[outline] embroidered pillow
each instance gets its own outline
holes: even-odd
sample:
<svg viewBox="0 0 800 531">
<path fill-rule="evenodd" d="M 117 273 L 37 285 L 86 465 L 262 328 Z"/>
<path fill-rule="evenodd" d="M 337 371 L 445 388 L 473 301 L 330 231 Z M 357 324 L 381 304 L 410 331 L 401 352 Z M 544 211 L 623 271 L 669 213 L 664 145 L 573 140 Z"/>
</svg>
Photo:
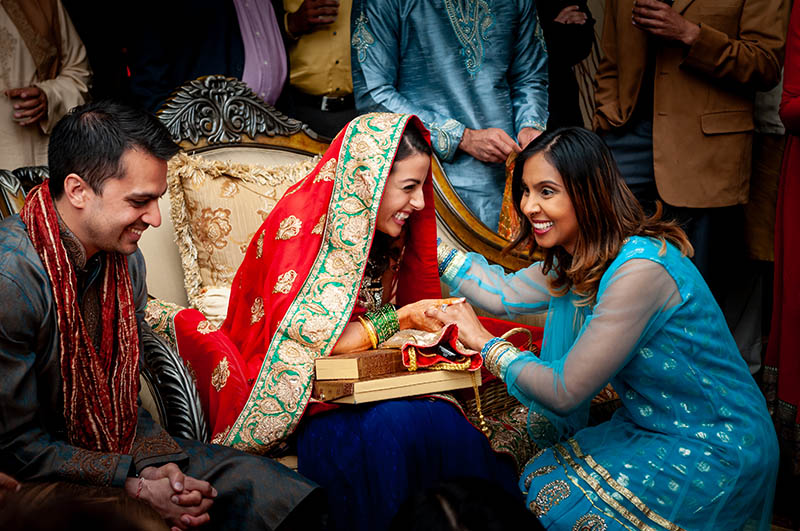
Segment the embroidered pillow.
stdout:
<svg viewBox="0 0 800 531">
<path fill-rule="evenodd" d="M 294 164 L 270 167 L 206 159 L 198 155 L 193 156 L 181 153 L 169 162 L 168 181 L 171 204 L 171 215 L 184 272 L 185 284 L 190 305 L 198 309 L 216 324 L 224 319 L 231 282 L 244 257 L 247 247 L 255 232 L 287 189 L 310 172 L 318 161 L 316 157 Z"/>
</svg>

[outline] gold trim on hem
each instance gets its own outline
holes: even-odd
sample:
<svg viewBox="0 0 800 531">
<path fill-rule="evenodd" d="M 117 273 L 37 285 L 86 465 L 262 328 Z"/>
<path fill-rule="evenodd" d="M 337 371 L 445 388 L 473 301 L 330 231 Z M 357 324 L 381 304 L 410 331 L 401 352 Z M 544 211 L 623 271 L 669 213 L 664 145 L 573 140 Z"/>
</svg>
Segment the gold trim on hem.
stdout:
<svg viewBox="0 0 800 531">
<path fill-rule="evenodd" d="M 574 438 L 568 441 L 576 455 L 581 458 L 594 470 L 615 490 L 626 498 L 651 520 L 657 524 L 671 531 L 685 531 L 679 526 L 656 513 L 631 491 L 616 481 L 607 470 L 596 462 L 591 455 L 584 454 L 578 443 Z"/>
<path fill-rule="evenodd" d="M 658 525 L 670 531 L 685 531 L 680 527 L 657 514 L 647 506 L 636 496 L 632 492 L 615 481 L 605 469 L 598 464 L 589 456 L 584 454 L 574 439 L 568 441 L 575 454 L 603 478 L 610 487 L 628 500 L 649 519 Z M 562 444 L 556 444 L 554 447 L 574 470 L 582 480 L 586 482 L 602 500 L 640 530 L 647 531 L 656 531 L 654 528 L 644 522 L 637 516 L 623 506 L 603 489 L 598 481 L 593 478 L 579 465 Z"/>
</svg>

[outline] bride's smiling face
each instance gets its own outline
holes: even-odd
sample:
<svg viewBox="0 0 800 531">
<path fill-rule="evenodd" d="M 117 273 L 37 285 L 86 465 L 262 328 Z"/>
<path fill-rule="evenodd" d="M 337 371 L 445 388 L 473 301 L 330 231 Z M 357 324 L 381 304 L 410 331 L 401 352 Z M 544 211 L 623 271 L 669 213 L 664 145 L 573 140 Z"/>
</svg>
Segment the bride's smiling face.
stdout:
<svg viewBox="0 0 800 531">
<path fill-rule="evenodd" d="M 415 211 L 422 210 L 425 206 L 422 188 L 429 171 L 430 163 L 430 156 L 422 153 L 414 153 L 407 157 L 394 163 L 386 183 L 376 221 L 376 229 L 392 237 L 398 237 L 409 216 Z"/>
</svg>

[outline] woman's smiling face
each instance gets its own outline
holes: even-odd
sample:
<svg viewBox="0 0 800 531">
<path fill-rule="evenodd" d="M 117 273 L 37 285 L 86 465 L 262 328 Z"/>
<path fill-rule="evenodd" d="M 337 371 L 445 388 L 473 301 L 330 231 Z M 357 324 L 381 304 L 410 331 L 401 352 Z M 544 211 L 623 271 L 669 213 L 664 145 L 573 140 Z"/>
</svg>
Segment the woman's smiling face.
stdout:
<svg viewBox="0 0 800 531">
<path fill-rule="evenodd" d="M 532 232 L 538 245 L 544 248 L 550 248 L 561 245 L 570 255 L 574 253 L 579 231 L 578 224 L 573 205 L 560 174 L 546 159 L 541 151 L 526 161 L 523 168 L 521 210 L 529 220 L 532 226 Z"/>
<path fill-rule="evenodd" d="M 376 221 L 376 229 L 392 237 L 398 237 L 406 221 L 413 212 L 423 209 L 425 205 L 422 186 L 428 174 L 430 165 L 430 158 L 427 154 L 415 153 L 403 159 L 394 162 L 385 186 Z"/>
</svg>

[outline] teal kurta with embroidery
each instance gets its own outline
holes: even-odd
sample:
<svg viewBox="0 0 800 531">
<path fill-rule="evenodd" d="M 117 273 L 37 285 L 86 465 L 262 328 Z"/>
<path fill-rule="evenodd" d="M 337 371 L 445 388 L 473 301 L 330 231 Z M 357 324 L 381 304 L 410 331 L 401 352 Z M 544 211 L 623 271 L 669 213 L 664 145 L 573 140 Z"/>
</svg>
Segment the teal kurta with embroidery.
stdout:
<svg viewBox="0 0 800 531">
<path fill-rule="evenodd" d="M 605 529 L 702 530 L 769 529 L 778 458 L 776 435 L 764 399 L 737 348 L 713 296 L 695 266 L 673 246 L 648 238 L 631 236 L 602 276 L 594 306 L 575 307 L 573 295 L 550 296 L 540 262 L 510 275 L 475 253 L 457 255 L 444 269 L 443 278 L 454 296 L 465 296 L 472 302 L 496 314 L 521 314 L 548 309 L 541 357 L 509 347 L 486 358 L 487 366 L 507 384 L 509 392 L 530 408 L 528 433 L 539 445 L 547 448 L 526 465 L 519 483 L 528 503 L 547 529 Z M 623 403 L 609 421 L 588 428 L 585 423 L 590 400 L 609 380 Z"/>
<path fill-rule="evenodd" d="M 354 90 L 357 108 L 362 111 L 385 111 L 416 114 L 431 131 L 433 147 L 449 178 L 468 207 L 491 229 L 496 230 L 504 186 L 504 168 L 502 164 L 484 163 L 457 149 L 465 129 L 501 128 L 514 139 L 523 127 L 544 130 L 548 118 L 547 73 L 547 55 L 533 0 L 359 0 L 354 6 L 352 13 L 352 65 Z"/>
</svg>

